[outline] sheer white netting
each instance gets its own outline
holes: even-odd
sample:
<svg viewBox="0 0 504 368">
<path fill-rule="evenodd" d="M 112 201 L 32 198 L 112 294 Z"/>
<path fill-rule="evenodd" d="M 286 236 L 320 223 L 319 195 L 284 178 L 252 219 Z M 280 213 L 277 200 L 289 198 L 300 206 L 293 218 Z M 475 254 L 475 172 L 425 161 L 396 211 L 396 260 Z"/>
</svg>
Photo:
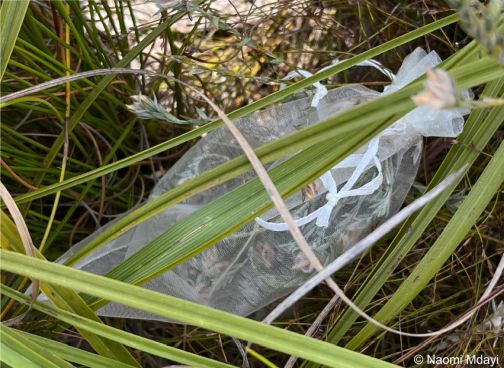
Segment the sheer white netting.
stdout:
<svg viewBox="0 0 504 368">
<path fill-rule="evenodd" d="M 442 111 L 417 108 L 387 129 L 368 144 L 341 162 L 310 186 L 288 198 L 286 202 L 308 242 L 323 263 L 332 261 L 400 208 L 417 172 L 422 144 L 422 136 L 456 137 L 463 129 L 463 110 Z M 314 272 L 281 222 L 276 210 L 272 209 L 207 250 L 149 282 L 143 287 L 241 315 L 248 315 L 282 297 L 299 286 Z M 378 92 L 356 85 L 319 92 L 315 108 L 310 97 L 302 97 L 255 113 L 235 122 L 252 146 L 257 147 L 379 96 Z M 80 262 L 77 268 L 103 275 L 189 214 L 256 176 L 252 171 L 178 204 L 139 225 Z M 224 126 L 206 135 L 194 146 L 163 176 L 150 195 L 148 201 L 192 178 L 243 153 Z M 439 63 L 441 59 L 433 52 L 427 54 L 420 48 L 406 58 L 403 65 L 384 93 L 399 89 Z M 161 319 L 150 314 L 117 304 L 109 304 L 98 311 L 100 315 L 130 318 Z M 78 244 L 60 259 L 61 262 L 90 241 L 94 234 Z M 362 65 L 371 65 L 386 71 L 378 63 L 367 62 Z"/>
</svg>

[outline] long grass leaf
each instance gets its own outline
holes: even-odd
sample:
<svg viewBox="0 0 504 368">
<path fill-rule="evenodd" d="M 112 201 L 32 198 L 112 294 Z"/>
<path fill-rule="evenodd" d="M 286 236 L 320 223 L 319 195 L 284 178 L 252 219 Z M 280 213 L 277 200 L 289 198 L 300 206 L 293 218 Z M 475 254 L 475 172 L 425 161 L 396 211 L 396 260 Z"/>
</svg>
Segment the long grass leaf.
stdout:
<svg viewBox="0 0 504 368">
<path fill-rule="evenodd" d="M 172 360 L 179 363 L 197 367 L 222 368 L 229 368 L 233 366 L 181 350 L 137 335 L 96 322 L 53 306 L 38 302 L 33 305 L 33 308 L 81 330 L 85 330 L 102 337 L 163 358 Z M 112 361 L 110 359 L 101 357 L 46 339 L 40 337 L 30 336 L 27 333 L 27 338 L 34 340 L 41 345 L 46 345 L 71 361 L 78 362 L 87 357 L 92 356 L 89 360 L 101 364 Z M 24 295 L 2 284 L 1 290 L 3 294 L 21 303 L 25 304 L 29 303 L 29 299 Z M 119 362 L 112 363 L 108 366 L 119 367 L 131 367 L 131 365 L 126 365 Z M 86 367 L 90 363 L 85 363 Z"/>
<path fill-rule="evenodd" d="M 0 340 L 3 348 L 7 347 L 7 350 L 2 349 L 2 353 L 0 356 L 0 360 L 14 367 L 28 367 L 32 366 L 36 367 L 59 368 L 72 368 L 71 364 L 67 362 L 43 348 L 39 344 L 24 337 L 17 331 L 4 325 L 2 325 L 0 329 Z"/>
<path fill-rule="evenodd" d="M 132 368 L 133 366 L 95 354 L 55 341 L 43 337 L 19 330 L 18 329 L 17 333 L 36 343 L 40 346 L 63 359 L 75 363 L 83 365 L 90 368 L 108 368 L 112 367 L 117 368 Z M 47 308 L 51 308 L 49 305 Z"/>
<path fill-rule="evenodd" d="M 99 323 L 103 323 L 75 291 L 60 286 L 43 283 L 40 287 L 52 303 L 66 310 L 75 312 L 81 316 Z M 108 340 L 82 329 L 81 334 L 98 353 L 106 357 L 127 363 L 136 367 L 138 367 L 137 363 L 125 348 L 120 344 L 116 342 Z M 13 249 L 19 252 L 24 252 L 23 245 L 16 228 L 14 224 L 6 214 L 2 210 L 1 217 L 0 239 L 2 240 L 1 249 Z M 36 249 L 37 257 L 42 258 L 44 257 Z"/>
<path fill-rule="evenodd" d="M 252 342 L 287 354 L 291 354 L 332 367 L 357 367 L 362 368 L 395 367 L 395 365 L 298 334 L 200 305 L 100 276 L 8 251 L 0 250 L 0 259 L 4 270 L 74 289 L 87 294 L 93 295 L 136 308 L 170 319 L 190 324 Z"/>
<path fill-rule="evenodd" d="M 0 81 L 2 79 L 8 64 L 11 54 L 13 50 L 27 10 L 30 0 L 17 0 L 15 1 L 4 1 L 1 6 L 0 11 Z"/>
</svg>

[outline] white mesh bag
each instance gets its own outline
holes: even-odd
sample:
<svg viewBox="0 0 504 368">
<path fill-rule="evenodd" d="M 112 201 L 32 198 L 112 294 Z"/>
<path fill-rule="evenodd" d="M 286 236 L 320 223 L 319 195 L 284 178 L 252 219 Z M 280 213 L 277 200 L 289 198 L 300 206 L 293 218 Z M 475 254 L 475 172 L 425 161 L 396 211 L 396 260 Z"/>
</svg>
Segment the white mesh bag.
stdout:
<svg viewBox="0 0 504 368">
<path fill-rule="evenodd" d="M 463 110 L 433 110 L 422 107 L 417 108 L 395 123 L 354 154 L 345 159 L 311 185 L 287 199 L 286 203 L 307 240 L 322 263 L 329 263 L 399 209 L 414 180 L 418 168 L 423 136 L 456 137 L 463 129 Z M 314 272 L 273 209 L 215 245 L 143 286 L 147 288 L 241 315 L 248 315 L 291 292 L 311 276 Z M 263 110 L 234 122 L 252 146 L 256 147 L 377 97 L 379 93 L 359 85 L 339 88 L 328 91 L 319 84 L 314 98 L 304 97 Z M 167 230 L 190 213 L 255 177 L 253 171 L 217 186 L 174 206 L 137 226 L 81 261 L 76 267 L 98 274 L 104 274 Z M 150 195 L 148 201 L 192 178 L 243 153 L 230 133 L 223 127 L 206 135 L 194 146 L 163 176 Z M 435 52 L 427 53 L 420 48 L 407 57 L 396 77 L 373 61 L 361 64 L 375 67 L 391 77 L 393 83 L 386 87 L 384 93 L 395 91 L 414 80 L 441 61 Z M 131 318 L 162 319 L 140 311 L 112 303 L 99 310 L 100 315 Z M 90 241 L 94 234 L 78 244 L 60 259 L 61 262 Z"/>
</svg>

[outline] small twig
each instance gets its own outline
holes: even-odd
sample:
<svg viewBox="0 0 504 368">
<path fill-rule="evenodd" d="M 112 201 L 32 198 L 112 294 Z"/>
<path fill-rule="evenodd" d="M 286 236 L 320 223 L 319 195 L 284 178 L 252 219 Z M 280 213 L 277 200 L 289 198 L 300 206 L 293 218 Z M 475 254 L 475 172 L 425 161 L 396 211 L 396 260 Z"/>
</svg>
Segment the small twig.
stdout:
<svg viewBox="0 0 504 368">
<path fill-rule="evenodd" d="M 65 113 L 65 117 L 63 125 L 63 134 L 64 138 L 63 149 L 63 153 L 59 182 L 60 183 L 64 181 L 67 164 L 69 153 L 69 136 L 70 128 L 71 90 L 70 82 L 66 82 L 65 95 L 65 102 L 66 106 Z M 61 195 L 61 190 L 56 192 L 52 209 L 42 240 L 39 246 L 39 251 L 42 253 L 45 247 L 56 215 Z M 63 54 L 66 68 L 65 75 L 69 76 L 69 70 L 71 66 L 70 57 L 70 52 L 69 48 L 66 48 Z M 68 46 L 70 43 L 70 29 L 68 25 L 65 25 L 65 41 Z M 65 6 L 65 10 L 68 14 L 70 10 L 68 3 Z"/>
<path fill-rule="evenodd" d="M 91 77 L 104 75 L 117 74 L 125 74 L 148 75 L 162 76 L 166 79 L 168 76 L 145 70 L 122 68 L 112 68 L 108 69 L 99 69 L 83 72 L 51 80 L 10 94 L 2 97 L 0 97 L 0 104 L 34 93 L 38 92 L 60 85 L 74 81 Z"/>
<path fill-rule="evenodd" d="M 325 319 L 330 312 L 334 309 L 337 303 L 340 299 L 338 295 L 335 294 L 320 313 L 312 324 L 306 332 L 304 336 L 312 337 L 315 332 Z M 291 356 L 283 368 L 292 368 L 297 361 L 298 357 L 294 356 Z"/>
<path fill-rule="evenodd" d="M 247 353 L 243 347 L 242 343 L 237 339 L 233 337 L 232 338 L 232 339 L 236 346 L 243 360 L 242 364 L 242 368 L 249 368 L 250 366 L 247 355 Z"/>
<path fill-rule="evenodd" d="M 32 185 L 27 182 L 22 178 L 14 172 L 6 162 L 2 159 L 0 159 L 0 162 L 1 166 L 5 168 L 12 176 L 16 181 L 25 187 L 31 190 L 37 190 L 38 188 Z"/>
</svg>

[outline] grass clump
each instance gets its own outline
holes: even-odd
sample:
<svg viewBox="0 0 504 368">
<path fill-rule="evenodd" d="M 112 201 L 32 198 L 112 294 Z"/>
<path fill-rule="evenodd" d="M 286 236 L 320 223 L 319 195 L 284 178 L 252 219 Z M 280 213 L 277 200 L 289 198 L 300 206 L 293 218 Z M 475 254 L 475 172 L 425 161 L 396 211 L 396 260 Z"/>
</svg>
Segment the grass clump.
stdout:
<svg viewBox="0 0 504 368">
<path fill-rule="evenodd" d="M 112 72 L 64 83 L 1 103 L 2 182 L 18 205 L 36 249 L 36 258 L 53 261 L 83 238 L 142 203 L 161 175 L 174 164 L 201 135 L 221 125 L 214 111 L 184 83 L 196 87 L 234 119 L 265 107 L 304 90 L 303 81 L 290 83 L 285 92 L 277 92 L 285 74 L 300 67 L 314 73 L 336 60 L 352 60 L 328 71 L 327 89 L 358 82 L 381 91 L 386 79 L 371 68 L 349 68 L 360 55 L 371 55 L 392 70 L 397 70 L 405 56 L 418 46 L 439 52 L 458 85 L 471 86 L 477 98 L 498 101 L 504 97 L 502 59 L 503 11 L 498 2 L 437 1 L 407 2 L 300 1 L 294 0 L 276 2 L 172 1 L 160 10 L 150 1 L 4 1 L 0 7 L 2 97 L 77 73 L 128 67 L 171 76 L 176 79 Z M 13 253 L 26 253 L 17 228 L 2 207 L 2 359 L 6 366 L 91 366 L 160 367 L 176 362 L 196 366 L 240 366 L 246 361 L 253 367 L 284 365 L 292 354 L 299 353 L 298 366 L 386 366 L 393 363 L 412 367 L 414 354 L 446 356 L 503 356 L 501 284 L 497 283 L 485 304 L 476 304 L 497 270 L 504 247 L 504 210 L 501 179 L 504 107 L 498 103 L 473 109 L 458 139 L 428 138 L 425 143 L 419 175 L 405 202 L 411 201 L 465 164 L 469 166 L 456 188 L 435 200 L 358 260 L 333 276 L 360 308 L 393 328 L 413 333 L 438 330 L 477 305 L 477 311 L 468 321 L 449 333 L 423 340 L 387 333 L 362 320 L 342 303 L 337 303 L 310 338 L 298 336 L 306 332 L 333 295 L 321 284 L 271 327 L 201 307 L 199 319 L 180 314 L 190 325 L 97 317 L 94 311 L 103 301 L 102 287 L 116 287 L 149 311 L 160 306 L 132 285 L 108 283 L 106 278 L 89 279 L 95 289 L 78 282 L 85 276 Z M 183 186 L 149 208 L 140 207 L 129 223 L 104 233 L 102 244 L 125 229 L 217 182 L 222 177 L 227 180 L 249 169 L 246 159 L 242 158 Z M 136 284 L 216 243 L 211 229 L 204 229 L 190 236 L 179 254 L 164 253 L 161 262 L 144 265 L 145 277 L 137 277 L 132 263 L 126 263 L 115 277 Z M 420 84 L 388 98 L 393 102 L 373 111 L 376 121 L 351 137 L 354 149 L 367 140 L 369 132 L 382 130 L 390 119 L 413 107 L 410 98 L 422 88 Z M 317 144 L 281 140 L 265 153 L 277 158 L 296 145 L 312 153 L 321 147 L 329 130 L 320 129 Z M 31 281 L 38 278 L 51 303 L 33 305 L 24 294 Z M 249 222 L 245 214 L 240 219 L 217 219 L 226 234 L 233 231 L 236 221 Z M 241 351 L 231 336 L 256 342 L 250 353 Z M 168 317 L 174 318 L 179 301 L 164 298 Z M 316 172 L 298 176 L 293 188 L 302 188 Z M 55 276 L 69 271 L 67 283 Z M 362 108 L 362 119 L 372 113 Z M 335 116 L 334 127 L 344 123 Z"/>
</svg>

